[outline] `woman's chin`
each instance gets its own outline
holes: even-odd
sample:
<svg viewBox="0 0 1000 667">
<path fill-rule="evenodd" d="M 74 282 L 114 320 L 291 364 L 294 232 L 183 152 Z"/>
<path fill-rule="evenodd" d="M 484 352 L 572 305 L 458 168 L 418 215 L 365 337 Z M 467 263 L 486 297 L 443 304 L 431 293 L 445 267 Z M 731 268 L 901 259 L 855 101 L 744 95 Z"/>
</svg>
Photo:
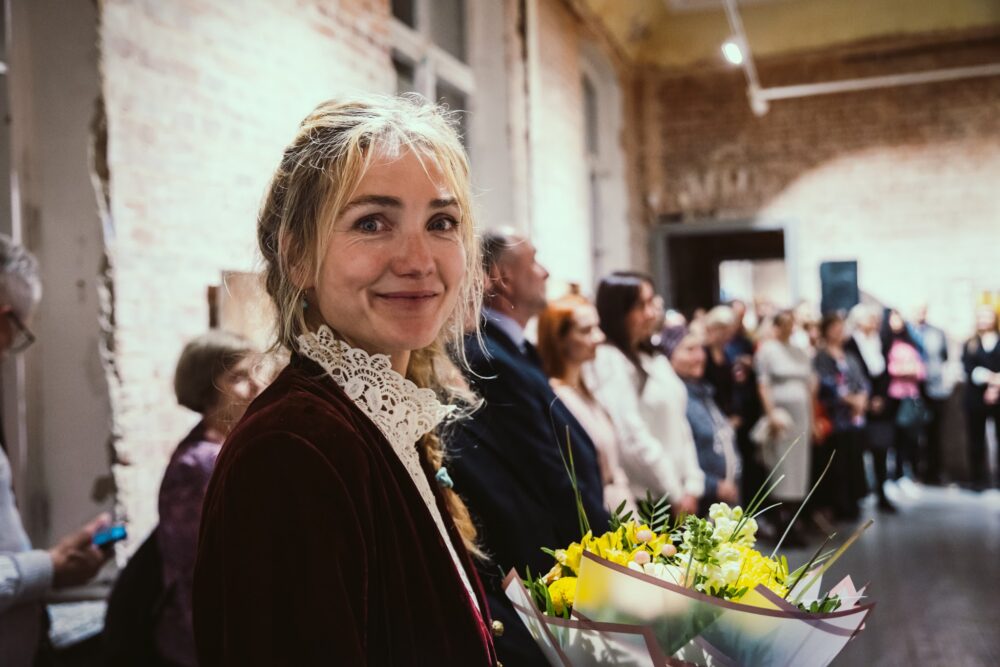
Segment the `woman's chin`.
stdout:
<svg viewBox="0 0 1000 667">
<path fill-rule="evenodd" d="M 438 337 L 439 327 L 429 327 L 425 329 L 414 327 L 410 328 L 402 327 L 393 327 L 394 331 L 386 331 L 381 346 L 384 349 L 398 352 L 419 350 L 432 345 Z"/>
</svg>

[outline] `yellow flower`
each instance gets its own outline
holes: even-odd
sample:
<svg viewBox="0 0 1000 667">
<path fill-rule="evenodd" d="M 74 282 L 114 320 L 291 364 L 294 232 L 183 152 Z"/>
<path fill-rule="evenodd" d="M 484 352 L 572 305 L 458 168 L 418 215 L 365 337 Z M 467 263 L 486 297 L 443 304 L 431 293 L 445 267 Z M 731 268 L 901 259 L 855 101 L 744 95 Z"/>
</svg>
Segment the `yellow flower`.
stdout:
<svg viewBox="0 0 1000 667">
<path fill-rule="evenodd" d="M 741 588 L 746 587 L 748 592 L 752 590 L 758 585 L 762 585 L 783 598 L 789 589 L 784 585 L 786 573 L 780 563 L 774 559 L 764 556 L 757 550 L 741 544 L 734 544 L 735 549 L 740 552 L 740 573 L 736 585 Z M 741 598 L 734 598 L 735 602 Z"/>
<path fill-rule="evenodd" d="M 585 546 L 586 550 L 594 554 L 603 559 L 625 566 L 631 558 L 631 552 L 626 550 L 621 536 L 617 531 L 606 533 L 600 537 L 589 541 Z"/>
<path fill-rule="evenodd" d="M 564 610 L 571 608 L 574 604 L 577 581 L 577 577 L 563 577 L 552 583 L 548 588 L 549 594 L 552 601 L 555 612 L 560 615 L 564 613 Z"/>
</svg>

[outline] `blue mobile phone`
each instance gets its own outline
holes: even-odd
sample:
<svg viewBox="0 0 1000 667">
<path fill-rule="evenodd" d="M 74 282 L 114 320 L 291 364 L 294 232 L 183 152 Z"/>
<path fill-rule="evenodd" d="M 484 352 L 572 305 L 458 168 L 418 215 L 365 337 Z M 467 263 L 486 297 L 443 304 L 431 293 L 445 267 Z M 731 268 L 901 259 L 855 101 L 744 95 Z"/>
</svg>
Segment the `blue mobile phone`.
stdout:
<svg viewBox="0 0 1000 667">
<path fill-rule="evenodd" d="M 127 535 L 127 531 L 124 524 L 113 524 L 95 533 L 93 540 L 93 545 L 100 547 L 104 547 L 109 546 L 119 541 L 126 539 Z"/>
</svg>

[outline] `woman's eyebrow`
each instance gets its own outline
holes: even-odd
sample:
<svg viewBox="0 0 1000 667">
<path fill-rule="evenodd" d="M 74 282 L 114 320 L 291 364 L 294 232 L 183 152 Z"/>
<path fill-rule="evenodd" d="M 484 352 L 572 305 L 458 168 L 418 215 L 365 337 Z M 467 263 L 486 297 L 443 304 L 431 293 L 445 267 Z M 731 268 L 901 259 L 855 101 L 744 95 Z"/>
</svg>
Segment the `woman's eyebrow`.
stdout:
<svg viewBox="0 0 1000 667">
<path fill-rule="evenodd" d="M 457 205 L 457 199 L 453 197 L 447 197 L 443 198 L 439 198 L 435 199 L 430 202 L 430 207 L 437 209 L 446 208 Z"/>
<path fill-rule="evenodd" d="M 401 200 L 395 197 L 384 195 L 370 194 L 372 195 L 364 195 L 357 198 L 348 203 L 344 208 L 345 212 L 355 208 L 367 205 L 377 205 L 398 208 L 402 208 L 403 204 Z"/>
<path fill-rule="evenodd" d="M 343 210 L 346 212 L 359 207 L 369 205 L 376 205 L 397 208 L 403 208 L 403 203 L 399 198 L 387 195 L 370 194 L 361 196 L 353 200 L 346 205 Z M 429 203 L 429 208 L 439 209 L 446 208 L 457 205 L 457 199 L 453 197 L 445 197 L 431 200 Z"/>
</svg>

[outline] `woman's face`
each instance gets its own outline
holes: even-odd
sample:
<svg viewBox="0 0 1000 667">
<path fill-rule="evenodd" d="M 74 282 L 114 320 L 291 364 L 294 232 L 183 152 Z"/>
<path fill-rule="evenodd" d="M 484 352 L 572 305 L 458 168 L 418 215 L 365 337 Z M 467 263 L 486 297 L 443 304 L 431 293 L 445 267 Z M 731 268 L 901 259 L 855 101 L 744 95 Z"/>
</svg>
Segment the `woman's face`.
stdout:
<svg viewBox="0 0 1000 667">
<path fill-rule="evenodd" d="M 863 316 L 858 322 L 858 330 L 864 334 L 869 336 L 878 332 L 878 331 L 881 326 L 881 318 L 879 314 L 875 313 L 871 313 Z"/>
<path fill-rule="evenodd" d="M 843 343 L 845 327 L 843 322 L 839 321 L 834 321 L 828 325 L 825 336 L 826 342 L 831 345 L 839 346 Z"/>
<path fill-rule="evenodd" d="M 658 317 L 655 299 L 656 296 L 652 287 L 649 283 L 643 282 L 640 286 L 639 299 L 636 305 L 626 316 L 626 326 L 631 344 L 634 348 L 651 336 Z"/>
<path fill-rule="evenodd" d="M 581 364 L 595 359 L 597 347 L 604 342 L 605 337 L 599 326 L 599 320 L 596 308 L 590 305 L 583 305 L 575 309 L 572 320 L 572 324 L 564 340 L 564 352 L 567 362 L 574 364 Z"/>
<path fill-rule="evenodd" d="M 321 258 L 319 282 L 309 286 L 310 307 L 317 307 L 324 321 L 352 344 L 372 353 L 399 354 L 429 346 L 436 338 L 455 307 L 466 271 L 466 254 L 459 227 L 460 210 L 439 169 L 429 160 L 422 161 L 409 150 L 396 157 L 377 157 L 334 222 L 326 254 Z"/>
<path fill-rule="evenodd" d="M 780 340 L 785 341 L 789 340 L 794 330 L 795 323 L 793 317 L 788 314 L 784 314 L 776 316 L 774 324 L 775 332 L 776 337 Z"/>
<path fill-rule="evenodd" d="M 976 324 L 977 332 L 984 333 L 996 330 L 997 315 L 993 308 L 988 306 L 981 306 L 976 311 Z"/>
<path fill-rule="evenodd" d="M 216 378 L 217 396 L 215 410 L 221 423 L 231 428 L 243 415 L 246 409 L 262 390 L 263 385 L 256 373 L 256 355 L 246 355 L 240 361 L 233 365 Z"/>
<path fill-rule="evenodd" d="M 706 355 L 702 342 L 698 337 L 689 335 L 680 342 L 674 350 L 670 359 L 676 373 L 681 377 L 687 379 L 697 380 L 703 378 L 706 359 Z"/>
<path fill-rule="evenodd" d="M 901 315 L 896 311 L 891 311 L 888 320 L 891 331 L 898 334 L 903 332 L 905 328 L 905 322 Z"/>
</svg>

